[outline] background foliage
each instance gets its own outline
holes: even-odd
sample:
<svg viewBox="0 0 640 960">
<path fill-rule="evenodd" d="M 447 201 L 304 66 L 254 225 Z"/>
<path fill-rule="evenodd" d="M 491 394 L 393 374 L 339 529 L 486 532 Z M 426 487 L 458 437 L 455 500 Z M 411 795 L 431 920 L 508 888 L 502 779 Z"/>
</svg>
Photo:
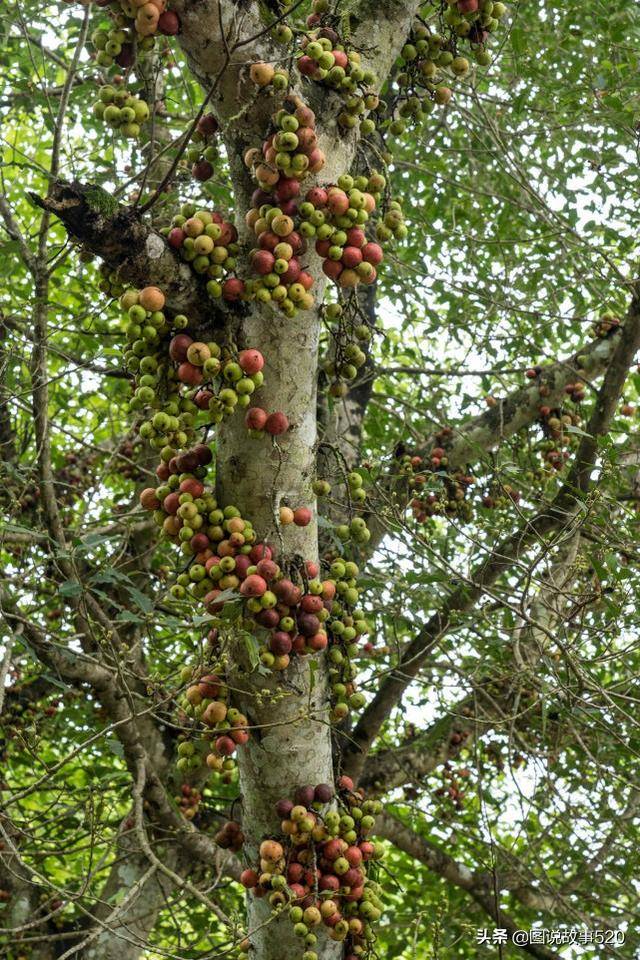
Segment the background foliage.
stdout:
<svg viewBox="0 0 640 960">
<path fill-rule="evenodd" d="M 364 418 L 362 452 L 374 485 L 400 444 L 410 451 L 447 424 L 456 429 L 524 384 L 526 368 L 571 356 L 593 337 L 592 324 L 605 309 L 623 316 L 636 276 L 637 245 L 640 10 L 628 0 L 517 4 L 497 58 L 485 76 L 462 86 L 450 108 L 393 142 L 392 189 L 403 198 L 410 237 L 395 249 L 379 282 L 373 392 Z M 518 644 L 531 643 L 531 607 L 565 543 L 530 552 L 457 620 L 382 731 L 376 752 L 406 750 L 405 774 L 386 784 L 383 762 L 377 772 L 388 811 L 425 841 L 477 874 L 507 878 L 495 894 L 520 927 L 578 925 L 625 930 L 626 945 L 601 954 L 632 958 L 640 944 L 637 930 L 638 676 L 637 421 L 619 410 L 600 448 L 599 482 L 586 501 L 574 559 L 568 561 L 563 611 L 532 659 L 517 658 Z M 2 472 L 4 589 L 60 649 L 76 645 L 67 601 L 82 592 L 117 600 L 121 625 L 140 627 L 150 670 L 149 711 L 170 728 L 170 698 L 183 662 L 197 650 L 203 621 L 165 602 L 166 555 L 144 532 L 135 490 L 153 468 L 129 427 L 117 312 L 101 292 L 98 265 L 81 256 L 55 221 L 46 231 L 44 251 L 51 273 L 47 304 L 52 459 L 69 536 L 68 559 L 95 571 L 84 581 L 57 578 L 57 557 L 49 557 L 37 488 L 31 391 L 33 289 L 20 241 L 6 216 L 0 242 Z M 23 634 L 7 644 L 2 799 L 65 951 L 94 908 L 119 851 L 115 842 L 129 807 L 131 785 L 117 738 L 85 685 L 72 690 L 36 656 Z M 470 517 L 434 518 L 419 527 L 397 512 L 386 514 L 387 533 L 366 571 L 367 601 L 377 639 L 366 688 L 372 692 L 405 642 L 500 539 L 552 500 L 563 475 L 541 471 L 541 426 L 534 424 L 488 451 L 476 450 Z M 1 184 L 7 210 L 31 249 L 37 240 L 41 214 L 28 195 L 46 193 L 58 98 L 81 26 L 83 8 L 19 2 L 0 12 L 2 143 Z M 474 944 L 475 928 L 495 925 L 472 897 L 400 845 L 389 850 L 388 918 L 381 927 L 380 957 L 493 957 L 495 949 Z M 115 143 L 92 114 L 96 68 L 83 52 L 62 142 L 59 177 L 95 183 L 135 204 L 146 163 L 145 147 Z M 213 916 L 183 889 L 173 889 L 151 936 L 146 957 L 217 955 L 228 936 Z M 180 134 L 202 97 L 174 43 L 163 52 L 166 114 L 157 119 L 167 139 Z M 195 186 L 185 167 L 152 215 L 165 225 L 177 204 L 191 195 L 231 210 L 229 174 L 222 155 L 213 182 Z M 198 825 L 213 828 L 236 784 L 208 787 Z M 243 904 L 237 884 L 223 878 L 215 888 L 216 903 L 240 923 Z M 521 492 L 519 503 L 488 510 L 481 498 L 507 484 Z M 24 931 L 23 942 L 4 940 L 11 960 L 32 955 L 40 934 Z M 640 374 L 630 372 L 621 403 L 636 405 Z M 461 745 L 437 739 L 443 723 L 465 733 Z M 455 775 L 464 797 L 450 797 L 447 772 Z M 594 401 L 595 386 L 588 384 L 582 425 Z M 123 886 L 109 893 L 112 905 L 127 892 Z M 415 758 L 434 755 L 426 773 Z"/>
</svg>

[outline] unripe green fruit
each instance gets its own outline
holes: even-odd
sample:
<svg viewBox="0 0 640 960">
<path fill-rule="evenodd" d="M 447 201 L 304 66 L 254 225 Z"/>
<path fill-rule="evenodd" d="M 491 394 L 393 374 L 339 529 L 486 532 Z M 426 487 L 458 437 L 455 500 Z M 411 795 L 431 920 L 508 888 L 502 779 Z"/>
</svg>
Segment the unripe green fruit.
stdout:
<svg viewBox="0 0 640 960">
<path fill-rule="evenodd" d="M 469 71 L 470 66 L 468 60 L 464 57 L 459 56 L 454 58 L 451 64 L 451 68 L 456 76 L 465 76 Z"/>
<path fill-rule="evenodd" d="M 101 101 L 105 103 L 112 103 L 116 95 L 116 89 L 111 85 L 105 85 L 100 88 L 98 95 Z"/>
<path fill-rule="evenodd" d="M 111 104 L 105 108 L 103 115 L 104 120 L 111 125 L 115 125 L 119 124 L 121 117 L 121 112 L 119 107 L 113 104 Z"/>
<path fill-rule="evenodd" d="M 281 23 L 274 29 L 274 38 L 279 42 L 283 44 L 287 44 L 291 42 L 293 38 L 293 33 L 290 27 L 285 24 Z"/>
<path fill-rule="evenodd" d="M 120 129 L 121 133 L 126 137 L 130 139 L 136 139 L 140 134 L 140 127 L 138 123 L 124 123 Z"/>
<path fill-rule="evenodd" d="M 356 116 L 347 112 L 342 111 L 338 116 L 338 123 L 343 127 L 347 129 L 354 129 L 358 122 Z"/>
</svg>

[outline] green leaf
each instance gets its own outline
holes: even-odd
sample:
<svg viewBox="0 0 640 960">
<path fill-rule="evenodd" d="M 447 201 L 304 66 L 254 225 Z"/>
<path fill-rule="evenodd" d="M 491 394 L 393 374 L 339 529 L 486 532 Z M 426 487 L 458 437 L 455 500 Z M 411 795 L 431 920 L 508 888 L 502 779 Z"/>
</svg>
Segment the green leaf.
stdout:
<svg viewBox="0 0 640 960">
<path fill-rule="evenodd" d="M 67 580 L 62 583 L 59 588 L 59 592 L 62 596 L 69 597 L 79 596 L 82 592 L 83 588 L 79 582 L 75 580 Z"/>
</svg>

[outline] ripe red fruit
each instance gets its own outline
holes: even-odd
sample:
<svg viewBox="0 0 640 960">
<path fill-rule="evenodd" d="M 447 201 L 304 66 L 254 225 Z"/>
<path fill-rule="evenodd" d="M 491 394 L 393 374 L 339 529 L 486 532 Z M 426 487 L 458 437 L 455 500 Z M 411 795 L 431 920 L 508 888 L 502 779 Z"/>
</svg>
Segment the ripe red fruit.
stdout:
<svg viewBox="0 0 640 960">
<path fill-rule="evenodd" d="M 281 275 L 281 283 L 285 284 L 290 284 L 296 282 L 299 278 L 301 270 L 298 260 L 296 258 L 292 258 L 289 262 L 288 267 L 284 274 Z"/>
<path fill-rule="evenodd" d="M 311 594 L 307 594 L 301 599 L 300 606 L 304 613 L 318 613 L 323 608 L 324 604 L 322 598 L 319 596 Z"/>
<path fill-rule="evenodd" d="M 354 787 L 353 780 L 349 777 L 343 774 L 338 780 L 338 787 L 342 790 L 353 791 Z"/>
<path fill-rule="evenodd" d="M 292 647 L 292 641 L 290 635 L 283 631 L 277 631 L 269 638 L 269 648 L 272 653 L 276 655 L 290 654 Z"/>
<path fill-rule="evenodd" d="M 354 246 L 348 246 L 343 249 L 342 262 L 346 268 L 355 268 L 363 259 L 363 255 L 360 249 Z"/>
<path fill-rule="evenodd" d="M 122 47 L 120 54 L 115 58 L 115 62 L 121 67 L 126 69 L 131 67 L 135 62 L 135 57 L 133 44 L 129 43 L 124 43 Z"/>
<path fill-rule="evenodd" d="M 194 163 L 191 168 L 192 177 L 200 182 L 204 182 L 208 180 L 212 177 L 214 170 L 213 165 L 208 161 L 203 159 Z"/>
<path fill-rule="evenodd" d="M 347 230 L 347 245 L 361 249 L 364 245 L 366 241 L 366 237 L 364 231 L 356 226 Z"/>
<path fill-rule="evenodd" d="M 332 52 L 334 59 L 334 65 L 338 66 L 343 68 L 343 69 L 347 67 L 349 61 L 346 52 L 339 50 L 333 50 Z"/>
<path fill-rule="evenodd" d="M 210 448 L 207 444 L 199 444 L 194 447 L 192 452 L 196 455 L 199 465 L 204 466 L 210 463 L 213 458 L 213 454 Z"/>
<path fill-rule="evenodd" d="M 158 499 L 154 488 L 146 488 L 140 493 L 139 500 L 142 507 L 148 510 L 155 510 L 159 509 L 161 505 Z"/>
<path fill-rule="evenodd" d="M 265 250 L 273 251 L 275 247 L 282 241 L 276 234 L 271 231 L 266 231 L 261 234 L 258 240 L 259 247 Z"/>
<path fill-rule="evenodd" d="M 317 135 L 315 131 L 308 127 L 300 127 L 297 132 L 298 140 L 298 152 L 302 152 L 308 156 L 311 152 L 317 148 Z"/>
<path fill-rule="evenodd" d="M 325 632 L 320 632 L 309 638 L 308 645 L 312 650 L 317 652 L 326 649 L 328 645 L 328 638 Z"/>
<path fill-rule="evenodd" d="M 189 493 L 196 499 L 202 496 L 204 492 L 204 486 L 200 481 L 195 478 L 185 478 L 180 484 L 179 489 L 181 493 Z"/>
<path fill-rule="evenodd" d="M 268 581 L 274 578 L 278 572 L 278 565 L 271 559 L 262 559 L 257 565 L 257 573 Z"/>
<path fill-rule="evenodd" d="M 362 854 L 363 860 L 367 861 L 373 859 L 375 852 L 375 847 L 373 843 L 369 841 L 363 841 L 359 847 Z"/>
<path fill-rule="evenodd" d="M 294 606 L 299 602 L 301 595 L 301 591 L 299 587 L 294 584 L 291 580 L 285 578 L 274 584 L 273 591 L 279 600 L 289 606 Z"/>
<path fill-rule="evenodd" d="M 178 471 L 180 473 L 192 473 L 200 464 L 197 455 L 192 450 L 176 458 Z M 191 492 L 188 490 L 181 490 L 181 492 Z"/>
<path fill-rule="evenodd" d="M 362 886 L 363 878 L 361 871 L 355 868 L 350 868 L 342 877 L 343 884 L 352 888 L 357 888 L 358 886 Z"/>
<path fill-rule="evenodd" d="M 326 205 L 328 196 L 326 190 L 320 187 L 313 187 L 306 193 L 306 200 L 311 203 L 317 208 L 322 207 Z"/>
<path fill-rule="evenodd" d="M 238 236 L 237 230 L 233 224 L 221 219 L 217 220 L 214 214 L 213 217 L 214 221 L 220 224 L 222 231 L 217 243 L 221 245 L 227 246 L 228 244 L 237 240 Z M 244 285 L 242 281 L 235 281 L 241 284 L 244 289 Z"/>
<path fill-rule="evenodd" d="M 187 334 L 178 334 L 171 339 L 169 346 L 169 356 L 174 362 L 181 363 L 186 360 L 187 350 L 189 346 L 193 343 L 193 339 Z"/>
<path fill-rule="evenodd" d="M 269 415 L 266 420 L 264 427 L 269 434 L 273 436 L 277 436 L 281 435 L 287 431 L 289 427 L 289 420 L 283 412 L 276 412 Z"/>
<path fill-rule="evenodd" d="M 305 290 L 309 290 L 313 287 L 314 279 L 308 272 L 303 270 L 300 273 L 298 277 L 298 282 L 302 284 Z"/>
<path fill-rule="evenodd" d="M 315 790 L 313 786 L 305 785 L 297 788 L 294 797 L 296 804 L 304 806 L 308 808 L 313 803 Z"/>
<path fill-rule="evenodd" d="M 209 405 L 209 401 L 213 398 L 214 394 L 208 390 L 204 389 L 198 391 L 194 398 L 194 402 L 199 409 L 203 410 L 207 410 Z"/>
<path fill-rule="evenodd" d="M 358 887 L 352 887 L 350 893 L 345 896 L 345 900 L 349 902 L 354 902 L 362 899 L 364 889 L 363 885 Z"/>
<path fill-rule="evenodd" d="M 363 854 L 359 847 L 355 846 L 351 846 L 345 851 L 344 855 L 351 867 L 355 868 L 359 866 L 363 859 Z"/>
<path fill-rule="evenodd" d="M 339 261 L 333 261 L 328 259 L 323 262 L 322 269 L 326 276 L 333 280 L 337 280 L 343 269 L 343 264 Z"/>
<path fill-rule="evenodd" d="M 260 275 L 266 275 L 272 271 L 275 261 L 274 255 L 268 249 L 259 249 L 261 250 L 256 250 L 252 256 L 252 267 L 255 272 Z"/>
<path fill-rule="evenodd" d="M 275 192 L 276 197 L 281 204 L 298 196 L 300 192 L 300 184 L 298 180 L 294 178 L 281 178 L 276 187 Z"/>
<path fill-rule="evenodd" d="M 288 868 L 287 873 L 287 879 L 289 883 L 298 883 L 303 879 L 305 871 L 303 866 L 298 863 L 291 863 Z M 280 801 L 276 806 L 276 811 L 281 818 L 286 820 L 293 806 L 292 801 Z M 283 815 L 279 812 L 283 803 L 289 805 L 288 813 Z"/>
<path fill-rule="evenodd" d="M 252 376 L 262 370 L 264 366 L 264 357 L 258 350 L 252 349 L 248 349 L 240 352 L 238 359 L 239 364 L 244 373 L 248 376 Z"/>
<path fill-rule="evenodd" d="M 214 674 L 210 674 L 202 677 L 198 684 L 198 688 L 203 698 L 214 699 L 220 694 L 220 678 Z"/>
<path fill-rule="evenodd" d="M 267 584 L 263 577 L 256 574 L 252 574 L 247 577 L 240 586 L 240 593 L 246 597 L 260 597 L 267 591 Z"/>
<path fill-rule="evenodd" d="M 209 113 L 202 116 L 198 122 L 197 127 L 198 132 L 207 137 L 211 137 L 218 131 L 219 127 L 218 121 L 212 113 Z"/>
<path fill-rule="evenodd" d="M 306 127 L 315 127 L 316 119 L 314 111 L 306 105 L 300 103 L 295 110 L 295 116 L 302 125 Z"/>
<path fill-rule="evenodd" d="M 202 370 L 198 367 L 186 361 L 179 365 L 177 372 L 178 379 L 182 382 L 190 386 L 197 386 L 202 382 L 203 378 Z"/>
<path fill-rule="evenodd" d="M 320 620 L 313 614 L 302 614 L 298 620 L 298 627 L 301 634 L 306 637 L 313 637 L 318 631 L 320 627 Z"/>
<path fill-rule="evenodd" d="M 263 610 L 258 613 L 255 618 L 258 623 L 268 629 L 273 629 L 277 627 L 281 618 L 281 614 L 275 609 L 266 609 L 268 610 Z"/>
<path fill-rule="evenodd" d="M 318 884 L 319 889 L 325 891 L 329 890 L 336 893 L 340 887 L 340 882 L 337 876 L 330 874 L 326 874 L 321 877 Z"/>
<path fill-rule="evenodd" d="M 306 242 L 296 231 L 292 231 L 288 237 L 287 240 L 296 255 L 304 253 L 306 250 Z"/>
<path fill-rule="evenodd" d="M 180 22 L 178 16 L 172 11 L 165 10 L 158 19 L 157 28 L 160 33 L 166 36 L 174 36 L 178 34 L 180 29 Z"/>
<path fill-rule="evenodd" d="M 346 846 L 345 842 L 339 838 L 335 838 L 325 842 L 323 849 L 323 856 L 329 861 L 333 862 L 341 856 Z"/>
<path fill-rule="evenodd" d="M 331 244 L 329 240 L 318 240 L 315 245 L 315 249 L 317 254 L 322 257 L 327 257 Z"/>
<path fill-rule="evenodd" d="M 163 502 L 163 507 L 166 512 L 171 515 L 175 515 L 180 505 L 179 500 L 179 496 L 175 491 L 166 496 Z"/>
<path fill-rule="evenodd" d="M 176 249 L 182 245 L 186 236 L 183 230 L 179 227 L 173 227 L 170 231 L 167 237 L 168 242 L 170 246 Z"/>
<path fill-rule="evenodd" d="M 271 559 L 273 555 L 271 548 L 266 544 L 261 543 L 255 545 L 251 550 L 249 555 L 253 563 L 256 564 L 263 559 Z"/>
<path fill-rule="evenodd" d="M 196 553 L 205 550 L 210 546 L 210 541 L 206 534 L 202 533 L 197 533 L 190 539 L 190 545 L 195 554 Z"/>
<path fill-rule="evenodd" d="M 305 887 L 298 883 L 293 883 L 290 885 L 290 889 L 292 897 L 292 903 L 297 904 L 301 902 L 305 898 L 307 891 Z"/>
<path fill-rule="evenodd" d="M 218 612 L 222 609 L 223 605 L 215 602 L 217 598 L 222 592 L 219 588 L 214 588 L 206 594 L 203 600 L 205 606 L 208 612 L 212 614 Z"/>
<path fill-rule="evenodd" d="M 332 213 L 337 216 L 343 216 L 349 208 L 350 205 L 348 196 L 344 191 L 339 188 L 331 188 L 328 193 L 327 202 L 327 206 Z"/>
<path fill-rule="evenodd" d="M 310 579 L 316 579 L 319 574 L 319 568 L 318 564 L 312 561 L 306 561 L 305 566 L 306 571 L 307 575 Z"/>
<path fill-rule="evenodd" d="M 294 512 L 294 524 L 301 527 L 306 527 L 312 521 L 312 512 L 309 508 L 299 507 Z"/>
<path fill-rule="evenodd" d="M 240 876 L 240 881 L 245 888 L 251 889 L 258 885 L 259 877 L 256 871 L 252 869 L 245 869 Z"/>
<path fill-rule="evenodd" d="M 222 284 L 222 294 L 223 298 L 229 301 L 236 301 L 244 294 L 244 282 L 237 278 L 229 278 Z"/>
<path fill-rule="evenodd" d="M 334 797 L 334 791 L 332 786 L 328 784 L 318 784 L 314 790 L 314 801 L 320 803 L 328 803 Z"/>
<path fill-rule="evenodd" d="M 281 819 L 287 819 L 294 805 L 290 799 L 283 799 L 277 802 L 275 809 L 277 816 Z M 303 873 L 302 867 L 301 867 L 298 875 L 292 867 L 300 865 L 295 865 L 291 864 L 289 868 L 289 872 L 293 871 L 290 878 L 293 882 L 297 882 L 302 877 Z"/>
<path fill-rule="evenodd" d="M 222 756 L 231 756 L 235 751 L 237 746 L 235 742 L 230 736 L 222 735 L 216 739 L 215 744 L 217 753 Z"/>
<path fill-rule="evenodd" d="M 245 424 L 248 429 L 256 430 L 260 430 L 264 429 L 268 418 L 266 412 L 262 409 L 258 407 L 253 407 L 248 409 L 245 418 Z"/>
<path fill-rule="evenodd" d="M 318 67 L 314 59 L 304 54 L 297 62 L 297 66 L 300 73 L 305 76 L 311 77 L 315 76 L 318 71 Z"/>
<path fill-rule="evenodd" d="M 323 600 L 327 601 L 331 601 L 334 599 L 336 592 L 336 586 L 334 582 L 330 580 L 324 580 L 323 583 L 323 589 L 322 596 Z"/>
<path fill-rule="evenodd" d="M 304 655 L 309 652 L 307 648 L 307 642 L 305 637 L 301 635 L 297 635 L 293 641 L 292 648 L 294 652 L 300 655 Z"/>
<path fill-rule="evenodd" d="M 382 261 L 384 256 L 382 248 L 379 244 L 372 242 L 367 242 L 362 249 L 362 255 L 364 260 L 374 266 L 379 265 Z"/>
</svg>

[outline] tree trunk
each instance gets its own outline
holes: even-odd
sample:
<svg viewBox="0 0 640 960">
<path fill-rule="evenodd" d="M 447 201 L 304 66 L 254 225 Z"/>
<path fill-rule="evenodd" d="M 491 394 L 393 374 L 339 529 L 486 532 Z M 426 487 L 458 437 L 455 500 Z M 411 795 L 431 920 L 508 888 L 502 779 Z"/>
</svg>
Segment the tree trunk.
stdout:
<svg viewBox="0 0 640 960">
<path fill-rule="evenodd" d="M 84 960 L 137 960 L 148 947 L 148 940 L 156 924 L 160 911 L 165 908 L 174 888 L 173 881 L 154 867 L 143 852 L 135 850 L 135 841 L 128 839 L 119 846 L 122 858 L 112 869 L 104 889 L 96 916 L 102 927 L 95 939 L 84 948 L 81 955 Z M 163 855 L 164 862 L 172 870 L 186 870 L 186 862 L 181 864 L 177 849 L 169 847 Z"/>
<path fill-rule="evenodd" d="M 268 412 L 283 411 L 290 421 L 289 431 L 275 439 L 248 439 L 242 410 L 220 426 L 217 462 L 217 492 L 222 505 L 234 504 L 254 525 L 260 540 L 272 545 L 278 563 L 283 566 L 318 560 L 317 504 L 311 487 L 315 474 L 317 430 L 316 397 L 320 311 L 302 311 L 292 318 L 285 318 L 269 308 L 253 304 L 238 326 L 238 346 L 260 349 L 265 358 L 265 382 L 254 401 Z M 325 654 L 293 658 L 285 673 L 262 677 L 255 671 L 247 678 L 247 652 L 239 649 L 235 665 L 237 687 L 246 689 L 240 704 L 254 729 L 249 743 L 237 752 L 243 805 L 243 825 L 249 862 L 255 865 L 261 839 L 280 834 L 280 822 L 273 807 L 280 798 L 291 797 L 299 785 L 334 781 Z M 269 903 L 249 893 L 248 928 L 256 954 L 261 960 L 280 960 L 298 955 L 301 945 L 287 919 L 266 923 L 270 915 Z M 278 526 L 279 506 L 313 508 L 313 521 L 306 527 Z M 323 170 L 323 180 L 331 180 L 350 164 L 337 144 L 325 145 L 327 155 L 335 158 L 328 173 Z M 328 940 L 317 948 L 323 960 L 340 956 L 340 944 Z M 313 252 L 306 256 L 316 277 L 322 276 L 318 257 Z M 321 300 L 323 281 L 317 281 L 314 290 L 318 304 Z M 245 211 L 237 210 L 237 221 L 240 229 Z M 256 690 L 263 690 L 264 698 L 256 699 Z"/>
<path fill-rule="evenodd" d="M 318 560 L 317 504 L 311 487 L 316 471 L 318 350 L 321 302 L 326 281 L 311 242 L 304 262 L 316 279 L 313 291 L 318 308 L 286 318 L 269 307 L 250 304 L 236 322 L 234 334 L 238 347 L 259 349 L 265 358 L 265 385 L 256 393 L 255 402 L 269 413 L 282 410 L 289 419 L 290 429 L 275 440 L 248 438 L 241 409 L 219 427 L 216 466 L 217 497 L 222 506 L 234 504 L 254 526 L 260 539 L 273 546 L 280 566 Z M 236 688 L 245 692 L 235 696 L 253 728 L 250 742 L 238 751 L 246 860 L 255 866 L 261 840 L 280 835 L 280 823 L 273 806 L 280 798 L 291 797 L 299 785 L 334 781 L 326 656 L 294 657 L 286 672 L 265 677 L 250 669 L 247 651 L 239 644 L 231 667 Z M 232 55 L 210 102 L 222 123 L 233 181 L 236 225 L 248 250 L 256 241 L 244 224 L 254 186 L 241 161 L 246 148 L 260 146 L 281 98 L 257 91 L 247 80 L 250 60 L 278 58 L 267 35 Z M 211 39 L 224 20 L 225 8 L 215 8 L 208 1 L 196 7 L 178 4 L 182 28 L 180 42 L 205 90 L 210 91 L 237 35 L 239 23 L 232 10 L 224 24 L 226 41 Z M 318 182 L 332 184 L 353 166 L 358 140 L 356 130 L 346 133 L 337 127 L 338 97 L 319 86 L 305 83 L 304 89 L 295 89 L 317 112 L 319 145 L 328 160 L 320 175 L 304 180 L 303 190 Z M 248 894 L 248 928 L 254 960 L 281 960 L 298 956 L 302 947 L 287 919 L 271 920 L 269 902 Z M 372 66 L 386 76 L 413 17 L 415 3 L 392 3 L 367 25 L 367 49 L 376 53 Z M 312 507 L 314 517 L 308 527 L 278 527 L 279 505 Z M 341 957 L 342 946 L 320 935 L 316 951 L 322 960 Z M 249 7 L 243 13 L 242 33 L 248 37 L 265 31 Z M 209 32 L 203 28 L 209 20 L 213 29 Z"/>
</svg>

